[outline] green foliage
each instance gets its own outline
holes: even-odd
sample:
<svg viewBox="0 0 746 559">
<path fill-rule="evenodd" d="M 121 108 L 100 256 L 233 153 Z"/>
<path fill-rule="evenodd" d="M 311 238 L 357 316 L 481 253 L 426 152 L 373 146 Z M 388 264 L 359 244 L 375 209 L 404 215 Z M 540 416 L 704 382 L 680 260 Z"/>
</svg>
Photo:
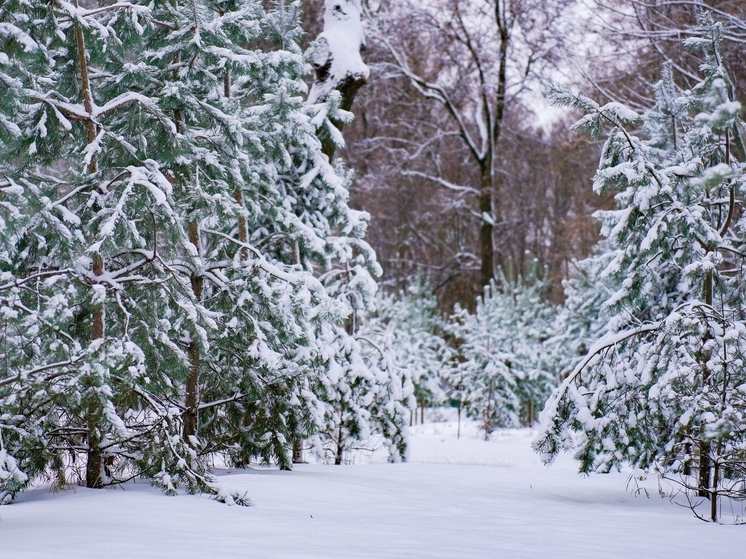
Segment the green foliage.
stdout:
<svg viewBox="0 0 746 559">
<path fill-rule="evenodd" d="M 577 456 L 583 471 L 606 470 L 626 462 L 643 469 L 653 468 L 664 475 L 679 475 L 684 487 L 697 490 L 715 503 L 719 496 L 741 497 L 745 471 L 743 416 L 746 412 L 744 358 L 746 350 L 743 264 L 741 247 L 744 230 L 740 208 L 746 185 L 740 104 L 732 100 L 732 88 L 718 51 L 720 25 L 705 16 L 700 22 L 698 46 L 706 49 L 702 81 L 689 91 L 678 89 L 669 64 L 663 68 L 662 78 L 655 86 L 656 102 L 637 120 L 638 130 L 631 130 L 606 107 L 591 107 L 583 122 L 606 120 L 610 128 L 594 183 L 596 191 L 615 190 L 618 209 L 598 214 L 607 240 L 608 259 L 596 285 L 575 284 L 581 290 L 570 299 L 600 301 L 602 289 L 612 290 L 599 310 L 609 315 L 606 328 L 586 327 L 585 332 L 595 333 L 596 341 L 588 354 L 549 399 L 543 415 L 543 432 L 535 446 L 550 459 L 558 450 L 572 446 L 572 433 L 579 433 Z M 598 270 L 596 263 L 582 266 Z"/>
<path fill-rule="evenodd" d="M 557 362 L 548 343 L 553 333 L 554 309 L 541 298 L 546 285 L 533 274 L 525 278 L 520 276 L 513 282 L 501 273 L 500 283 L 487 286 L 473 314 L 463 311 L 456 312 L 453 334 L 458 341 L 458 363 L 451 374 L 450 383 L 452 387 L 451 397 L 459 401 L 468 414 L 482 421 L 484 431 L 487 436 L 499 427 L 514 427 L 532 424 L 536 412 L 554 386 Z"/>
<path fill-rule="evenodd" d="M 333 402 L 322 388 L 335 362 L 355 362 L 346 348 L 357 342 L 341 326 L 346 316 L 364 307 L 374 291 L 375 256 L 363 239 L 368 216 L 347 207 L 349 174 L 323 157 L 317 132 L 339 116 L 335 102 L 307 107 L 303 77 L 309 70 L 300 48 L 299 3 L 281 3 L 267 10 L 257 1 L 215 0 L 117 3 L 94 11 L 57 1 L 13 0 L 0 5 L 0 147 L 6 156 L 0 163 L 0 324 L 3 368 L 0 377 L 0 500 L 6 501 L 33 480 L 48 477 L 58 486 L 86 479 L 88 484 L 110 484 L 145 475 L 168 493 L 210 491 L 223 501 L 245 503 L 245 496 L 227 493 L 208 471 L 214 456 L 240 466 L 256 459 L 289 467 L 291 443 L 323 429 Z M 397 416 L 386 424 L 384 436 L 395 440 L 404 421 Z M 331 331 L 339 344 L 331 349 L 326 345 Z M 382 390 L 377 406 L 388 406 Z"/>
</svg>

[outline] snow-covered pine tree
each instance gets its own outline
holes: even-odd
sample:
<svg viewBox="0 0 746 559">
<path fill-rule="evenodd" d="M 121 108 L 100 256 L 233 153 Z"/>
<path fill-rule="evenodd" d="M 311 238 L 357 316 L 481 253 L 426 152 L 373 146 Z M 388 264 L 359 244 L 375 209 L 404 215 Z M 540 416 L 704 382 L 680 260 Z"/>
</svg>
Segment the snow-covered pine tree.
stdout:
<svg viewBox="0 0 746 559">
<path fill-rule="evenodd" d="M 554 309 L 541 299 L 545 284 L 533 274 L 511 280 L 501 273 L 499 285 L 493 283 L 486 287 L 483 296 L 478 299 L 475 313 L 459 309 L 454 316 L 453 334 L 458 343 L 459 363 L 451 374 L 452 398 L 458 400 L 469 415 L 480 420 L 487 438 L 497 427 L 511 427 L 523 424 L 532 424 L 539 406 L 543 403 L 555 384 L 557 363 L 546 343 L 552 336 Z"/>
<path fill-rule="evenodd" d="M 334 251 L 338 256 L 331 269 L 320 277 L 328 294 L 337 301 L 345 302 L 348 313 L 343 323 L 330 323 L 322 328 L 320 340 L 326 365 L 319 376 L 315 389 L 323 403 L 325 412 L 318 437 L 312 437 L 311 445 L 319 456 L 333 459 L 336 464 L 344 462 L 344 453 L 354 447 L 362 448 L 375 436 L 380 436 L 388 448 L 391 462 L 406 459 L 408 411 L 412 406 L 412 386 L 408 373 L 396 365 L 389 347 L 382 347 L 377 343 L 375 335 L 370 336 L 369 320 L 375 309 L 375 295 L 377 287 L 371 276 L 381 274 L 374 253 L 363 239 L 367 217 L 365 213 L 348 210 L 347 216 L 335 223 L 335 229 L 345 234 L 341 236 L 332 234 L 330 238 Z M 328 103 L 337 104 L 332 96 Z"/>
<path fill-rule="evenodd" d="M 414 387 L 411 381 L 410 371 L 397 363 L 394 349 L 389 346 L 377 344 L 366 336 L 362 328 L 355 338 L 361 344 L 361 353 L 374 377 L 374 384 L 371 388 L 368 398 L 370 402 L 367 406 L 370 412 L 374 433 L 380 436 L 388 451 L 388 462 L 399 462 L 407 460 L 409 439 L 408 426 L 410 411 L 416 404 L 414 397 Z"/>
<path fill-rule="evenodd" d="M 330 161 L 336 149 L 345 145 L 339 128 L 353 117 L 348 111 L 357 90 L 367 78 L 368 70 L 360 56 L 363 40 L 359 0 L 327 1 L 325 8 L 324 31 L 308 52 L 316 70 L 316 79 L 309 95 L 306 108 L 316 137 L 321 140 L 322 155 L 317 152 L 299 151 L 297 170 L 303 180 L 291 191 L 298 208 L 314 208 L 316 213 L 305 210 L 294 219 L 301 218 L 304 224 L 326 227 L 326 241 L 322 251 L 314 250 L 313 244 L 299 242 L 299 257 L 304 265 L 315 264 L 327 293 L 335 300 L 345 304 L 348 314 L 343 324 L 327 324 L 320 333 L 326 367 L 320 372 L 314 389 L 323 402 L 324 410 L 319 436 L 311 439 L 311 445 L 322 457 L 330 454 L 337 465 L 343 461 L 345 451 L 375 435 L 381 436 L 388 446 L 391 461 L 403 459 L 406 454 L 406 421 L 411 385 L 385 354 L 380 352 L 360 337 L 359 329 L 372 309 L 376 287 L 373 277 L 381 274 L 373 251 L 363 239 L 368 219 L 367 213 L 351 210 L 347 205 L 348 189 L 352 176 L 338 160 L 332 167 Z"/>
<path fill-rule="evenodd" d="M 321 443 L 322 450 L 339 464 L 343 461 L 345 451 L 352 447 L 361 448 L 361 443 L 368 442 L 372 435 L 381 435 L 388 446 L 390 460 L 395 461 L 405 458 L 407 441 L 406 423 L 418 406 L 438 405 L 445 400 L 443 372 L 453 353 L 441 335 L 446 326 L 438 313 L 435 298 L 425 282 L 416 279 L 407 291 L 394 296 L 379 291 L 375 298 L 373 311 L 365 313 L 354 337 L 340 337 L 336 343 L 346 340 L 347 359 L 340 362 L 335 361 L 325 390 L 330 404 L 326 434 Z"/>
<path fill-rule="evenodd" d="M 743 363 L 746 349 L 742 240 L 745 224 L 740 209 L 744 186 L 744 147 L 740 105 L 733 100 L 732 86 L 719 54 L 720 25 L 707 17 L 700 20 L 699 37 L 687 41 L 692 48 L 702 48 L 706 56 L 700 84 L 684 92 L 675 85 L 670 65 L 664 67 L 662 79 L 656 84 L 656 103 L 640 116 L 615 102 L 601 107 L 588 98 L 557 89 L 553 94 L 557 102 L 582 108 L 587 114 L 577 125 L 598 134 L 611 127 L 593 186 L 598 190 L 616 189 L 618 210 L 600 213 L 602 231 L 617 252 L 604 274 L 620 287 L 604 305 L 612 316 L 608 334 L 600 338 L 548 401 L 542 416 L 543 431 L 534 446 L 550 460 L 561 449 L 571 447 L 571 433 L 581 433 L 576 454 L 583 472 L 609 469 L 624 462 L 668 476 L 679 475 L 684 487 L 710 499 L 709 518 L 717 520 L 719 497 L 743 498 L 746 395 Z"/>
<path fill-rule="evenodd" d="M 182 248 L 189 241 L 172 194 L 172 185 L 147 148 L 156 147 L 168 115 L 127 78 L 125 66 L 142 48 L 142 35 L 149 24 L 150 8 L 126 3 L 88 10 L 66 2 L 4 3 L 2 16 L 24 27 L 36 44 L 27 46 L 36 58 L 29 61 L 15 48 L 10 64 L 21 87 L 22 110 L 13 115 L 19 131 L 11 140 L 11 159 L 3 161 L 3 176 L 22 186 L 30 202 L 20 214 L 26 222 L 14 224 L 11 237 L 20 249 L 6 259 L 16 275 L 17 299 L 13 305 L 25 324 L 36 324 L 24 354 L 27 361 L 18 363 L 5 380 L 3 410 L 12 421 L 12 442 L 5 436 L 5 445 L 15 447 L 19 466 L 30 478 L 52 474 L 59 485 L 75 481 L 76 470 L 90 488 L 152 472 L 145 458 L 151 451 L 171 457 L 167 462 L 177 472 L 185 461 L 173 438 L 178 408 L 167 403 L 177 401 L 176 371 L 185 364 L 185 354 L 174 341 L 180 336 L 180 326 L 169 321 L 175 307 L 194 307 L 184 276 L 174 272 L 186 259 Z"/>
<path fill-rule="evenodd" d="M 344 463 L 348 452 L 354 449 L 372 450 L 371 443 L 380 442 L 374 439 L 380 437 L 389 447 L 389 459 L 396 462 L 405 457 L 406 447 L 405 421 L 407 396 L 400 373 L 388 358 L 388 354 L 379 348 L 366 352 L 368 342 L 346 332 L 344 328 L 330 325 L 322 338 L 327 365 L 315 388 L 324 405 L 323 420 L 317 434 L 309 439 L 312 450 L 322 459 L 332 461 L 338 465 Z"/>
</svg>

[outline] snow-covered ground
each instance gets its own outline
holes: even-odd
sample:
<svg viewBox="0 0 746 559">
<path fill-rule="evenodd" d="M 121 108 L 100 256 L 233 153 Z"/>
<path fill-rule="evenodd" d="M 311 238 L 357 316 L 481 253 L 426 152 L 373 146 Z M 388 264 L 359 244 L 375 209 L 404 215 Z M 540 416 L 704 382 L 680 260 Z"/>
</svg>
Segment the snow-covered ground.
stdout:
<svg viewBox="0 0 746 559">
<path fill-rule="evenodd" d="M 472 423 L 463 424 L 461 438 L 457 440 L 455 422 L 418 425 L 412 429 L 410 462 L 403 464 L 381 464 L 382 454 L 355 456 L 355 465 L 337 466 L 317 464 L 301 465 L 292 473 L 263 468 L 223 472 L 225 481 L 250 493 L 254 507 L 230 507 L 201 496 L 167 497 L 143 482 L 107 490 L 72 489 L 54 494 L 42 488 L 22 494 L 15 504 L 0 508 L 0 559 L 67 558 L 224 558 L 424 558 L 663 558 L 742 557 L 746 548 L 746 526 L 723 526 L 700 522 L 687 510 L 658 495 L 657 480 L 642 482 L 649 495 L 629 489 L 627 473 L 579 477 L 569 456 L 546 468 L 529 448 L 532 432 L 525 430 L 499 431 L 490 442 L 483 441 Z"/>
</svg>

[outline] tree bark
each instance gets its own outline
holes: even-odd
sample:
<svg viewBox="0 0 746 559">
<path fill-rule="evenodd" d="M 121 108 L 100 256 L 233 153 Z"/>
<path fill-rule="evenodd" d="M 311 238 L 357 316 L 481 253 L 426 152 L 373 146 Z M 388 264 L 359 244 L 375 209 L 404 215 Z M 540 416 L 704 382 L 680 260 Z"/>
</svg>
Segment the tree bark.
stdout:
<svg viewBox="0 0 746 559">
<path fill-rule="evenodd" d="M 699 467 L 698 496 L 710 498 L 711 461 L 710 456 L 711 446 L 709 441 L 705 439 L 706 435 L 704 425 L 700 430 L 699 453 Z M 711 306 L 713 297 L 713 279 L 712 270 L 706 272 L 703 287 L 703 297 L 707 305 Z M 702 385 L 703 389 L 707 385 L 710 375 L 707 365 L 708 355 L 702 355 Z M 707 341 L 710 335 L 706 335 L 703 341 L 703 346 Z"/>
<path fill-rule="evenodd" d="M 338 430 L 338 434 L 337 447 L 335 459 L 335 465 L 340 465 L 342 464 L 344 448 L 343 443 L 343 432 L 342 425 L 341 422 Z"/>
<path fill-rule="evenodd" d="M 483 286 L 489 285 L 495 276 L 494 271 L 494 243 L 493 188 L 491 174 L 489 170 L 483 168 L 482 175 L 482 182 L 479 194 L 479 209 L 480 219 L 479 236 L 480 258 L 481 262 L 480 273 L 480 284 Z"/>
<path fill-rule="evenodd" d="M 718 502 L 718 493 L 717 488 L 719 481 L 719 463 L 715 460 L 712 465 L 711 470 L 712 476 L 711 487 L 712 489 L 710 497 L 710 516 L 712 522 L 717 522 L 718 516 L 718 512 L 717 508 Z M 718 442 L 718 455 L 721 450 L 721 444 Z"/>
<path fill-rule="evenodd" d="M 198 342 L 195 338 L 197 332 L 193 332 L 188 348 L 188 353 L 190 364 L 190 373 L 187 379 L 185 394 L 185 408 L 182 437 L 186 440 L 197 434 L 199 397 L 200 358 L 200 350 Z M 194 298 L 198 302 L 202 299 L 203 277 L 195 272 L 190 279 Z M 188 225 L 188 233 L 190 241 L 199 252 L 199 230 L 196 222 L 190 221 Z"/>
<path fill-rule="evenodd" d="M 342 100 L 340 107 L 344 110 L 348 111 L 351 109 L 356 93 L 364 84 L 366 80 L 359 77 L 350 76 L 334 88 L 341 92 Z M 321 140 L 322 148 L 322 152 L 332 161 L 336 151 L 336 145 L 329 136 L 324 136 Z M 331 123 L 341 132 L 344 127 L 344 123 L 337 119 L 331 118 Z M 316 74 L 318 80 L 319 73 L 318 68 Z"/>
<path fill-rule="evenodd" d="M 303 448 L 303 444 L 302 440 L 298 439 L 293 439 L 292 462 L 295 464 L 300 464 L 305 463 L 304 461 Z"/>
<path fill-rule="evenodd" d="M 100 448 L 101 438 L 99 430 L 100 420 L 100 406 L 93 400 L 88 406 L 86 417 L 87 425 L 87 438 L 86 487 L 91 488 L 101 488 L 103 484 L 102 476 L 103 460 Z M 92 314 L 91 341 L 103 338 L 104 332 L 103 311 L 102 306 L 99 304 L 94 307 Z M 96 276 L 103 274 L 103 262 L 99 255 L 95 255 L 93 266 L 93 272 Z"/>
<path fill-rule="evenodd" d="M 100 447 L 101 439 L 99 426 L 100 418 L 100 409 L 92 400 L 88 405 L 86 413 L 87 435 L 86 488 L 101 488 L 103 484 L 102 477 L 103 462 Z M 89 115 L 93 114 L 93 102 L 88 69 L 87 53 L 83 33 L 77 21 L 74 25 L 74 34 L 77 59 L 81 83 L 81 93 L 85 110 Z M 91 341 L 101 339 L 104 335 L 103 310 L 101 304 L 96 303 L 92 311 Z M 87 145 L 91 143 L 96 139 L 96 125 L 90 116 L 85 123 Z M 102 275 L 104 270 L 103 261 L 99 254 L 95 254 L 93 258 L 92 271 L 95 277 Z M 88 174 L 94 174 L 97 170 L 97 161 L 94 155 L 88 165 Z M 78 8 L 78 0 L 73 3 Z M 93 385 L 88 387 L 93 390 Z"/>
</svg>

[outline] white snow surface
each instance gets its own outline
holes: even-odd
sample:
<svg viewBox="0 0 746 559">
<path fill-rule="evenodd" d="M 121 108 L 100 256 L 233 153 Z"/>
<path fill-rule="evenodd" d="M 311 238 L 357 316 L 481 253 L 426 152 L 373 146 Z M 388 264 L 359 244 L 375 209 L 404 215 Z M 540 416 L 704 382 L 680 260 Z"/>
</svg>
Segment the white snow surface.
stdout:
<svg viewBox="0 0 746 559">
<path fill-rule="evenodd" d="M 456 438 L 456 422 L 422 424 L 412 428 L 410 462 L 386 465 L 383 452 L 355 455 L 353 465 L 338 466 L 319 464 L 300 465 L 291 473 L 263 467 L 219 472 L 224 481 L 251 494 L 252 507 L 226 506 L 203 495 L 167 497 L 144 482 L 130 483 L 119 489 L 92 490 L 79 488 L 53 493 L 43 487 L 22 494 L 14 504 L 0 508 L 0 558 L 211 558 L 215 557 L 294 558 L 647 558 L 742 557 L 746 543 L 746 527 L 709 524 L 698 520 L 687 510 L 658 495 L 656 479 L 638 483 L 649 493 L 630 491 L 628 472 L 580 477 L 570 457 L 561 457 L 553 466 L 545 467 L 530 449 L 532 430 L 498 430 L 487 443 L 472 422 L 463 424 L 461 439 Z"/>
</svg>

